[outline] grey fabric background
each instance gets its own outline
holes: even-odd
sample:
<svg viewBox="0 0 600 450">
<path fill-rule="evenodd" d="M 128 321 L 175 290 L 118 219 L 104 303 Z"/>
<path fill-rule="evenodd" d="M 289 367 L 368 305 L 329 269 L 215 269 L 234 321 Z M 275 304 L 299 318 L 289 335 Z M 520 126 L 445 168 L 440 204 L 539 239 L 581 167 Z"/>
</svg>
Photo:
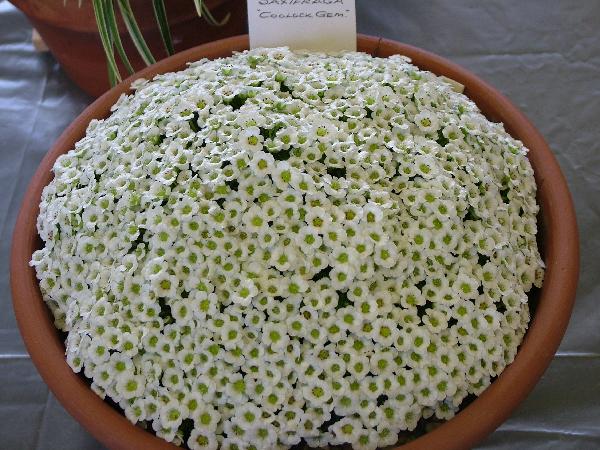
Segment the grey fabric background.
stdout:
<svg viewBox="0 0 600 450">
<path fill-rule="evenodd" d="M 533 121 L 550 143 L 568 180 L 576 205 L 582 243 L 582 269 L 576 305 L 569 328 L 555 359 L 535 390 L 510 419 L 477 448 L 484 449 L 600 449 L 600 266 L 597 256 L 600 250 L 600 1 L 596 0 L 489 0 L 485 1 L 467 0 L 403 0 L 357 0 L 358 31 L 403 41 L 440 54 L 470 69 L 504 93 Z M 17 329 L 12 309 L 9 282 L 9 253 L 15 218 L 25 189 L 37 165 L 54 140 L 91 100 L 67 79 L 51 55 L 35 53 L 31 43 L 31 27 L 23 15 L 7 2 L 0 0 L 0 449 L 98 449 L 102 447 L 64 411 L 45 386 L 28 357 Z"/>
</svg>

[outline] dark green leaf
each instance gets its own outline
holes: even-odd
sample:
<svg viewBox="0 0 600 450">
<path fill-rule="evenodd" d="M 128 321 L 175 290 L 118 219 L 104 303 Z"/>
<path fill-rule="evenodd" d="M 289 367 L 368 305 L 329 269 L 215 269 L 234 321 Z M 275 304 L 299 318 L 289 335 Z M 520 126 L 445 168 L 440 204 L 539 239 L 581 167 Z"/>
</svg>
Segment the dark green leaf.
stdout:
<svg viewBox="0 0 600 450">
<path fill-rule="evenodd" d="M 229 12 L 221 21 L 217 21 L 213 15 L 212 14 L 210 10 L 201 0 L 197 0 L 201 5 L 201 11 L 204 14 L 206 19 L 208 23 L 214 26 L 222 26 L 228 22 L 231 16 Z M 199 12 L 199 16 L 202 16 L 201 12 L 200 14 Z"/>
<path fill-rule="evenodd" d="M 119 32 L 115 14 L 112 0 L 104 0 L 104 11 L 106 19 L 107 27 L 110 33 L 112 40 L 121 60 L 125 66 L 129 74 L 133 74 L 134 70 L 129 60 L 123 47 Z"/>
<path fill-rule="evenodd" d="M 153 0 L 153 6 L 155 15 L 159 28 L 164 45 L 168 55 L 174 54 L 174 49 L 173 45 L 165 7 L 164 0 Z"/>
<path fill-rule="evenodd" d="M 194 0 L 194 4 L 196 8 L 197 13 L 199 17 L 202 17 L 203 7 L 203 1 L 201 0 Z"/>
<path fill-rule="evenodd" d="M 147 45 L 145 40 L 140 30 L 131 7 L 129 0 L 118 0 L 118 3 L 122 17 L 135 46 L 143 60 L 147 65 L 154 64 L 156 61 Z"/>
<path fill-rule="evenodd" d="M 113 87 L 121 79 L 114 55 L 113 43 L 111 37 L 106 21 L 106 14 L 104 10 L 104 5 L 103 0 L 93 0 L 93 7 L 97 25 L 102 44 L 107 61 L 108 73 L 108 77 L 111 84 Z"/>
</svg>

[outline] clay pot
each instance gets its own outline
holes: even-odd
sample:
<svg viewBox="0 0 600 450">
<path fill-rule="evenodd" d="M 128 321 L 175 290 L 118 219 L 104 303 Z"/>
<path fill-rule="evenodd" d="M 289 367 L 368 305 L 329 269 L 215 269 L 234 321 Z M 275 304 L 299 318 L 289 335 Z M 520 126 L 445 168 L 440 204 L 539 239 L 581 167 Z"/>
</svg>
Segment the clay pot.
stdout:
<svg viewBox="0 0 600 450">
<path fill-rule="evenodd" d="M 555 158 L 541 135 L 521 112 L 496 90 L 466 70 L 438 56 L 408 45 L 373 37 L 358 36 L 358 49 L 381 57 L 398 53 L 409 56 L 417 66 L 451 78 L 465 85 L 465 92 L 491 120 L 502 121 L 508 131 L 530 149 L 529 157 L 535 172 L 541 211 L 539 227 L 543 234 L 543 254 L 547 267 L 544 283 L 532 322 L 515 360 L 477 399 L 451 420 L 403 447 L 404 450 L 427 449 L 462 449 L 470 447 L 490 433 L 503 422 L 532 389 L 552 359 L 566 328 L 574 301 L 579 269 L 578 234 L 572 200 L 566 183 Z M 110 108 L 136 77 L 151 77 L 155 74 L 182 69 L 186 63 L 203 57 L 212 58 L 230 55 L 234 50 L 248 49 L 248 36 L 238 36 L 187 50 L 141 71 L 105 94 L 85 110 L 61 136 L 41 163 L 26 193 L 14 232 L 11 265 L 11 283 L 15 313 L 24 340 L 32 359 L 43 378 L 60 402 L 85 428 L 107 447 L 114 449 L 174 449 L 172 445 L 133 425 L 123 416 L 94 394 L 82 378 L 71 371 L 64 358 L 64 346 L 40 294 L 34 270 L 28 264 L 32 254 L 41 244 L 36 231 L 36 220 L 42 188 L 52 180 L 51 168 L 56 158 L 73 147 L 75 142 L 84 136 L 86 127 L 91 119 L 107 117 Z"/>
<path fill-rule="evenodd" d="M 91 0 L 83 0 L 78 7 L 79 0 L 9 0 L 26 14 L 66 73 L 76 84 L 91 96 L 98 97 L 110 88 L 108 80 L 106 59 L 98 32 Z M 168 19 L 176 52 L 211 41 L 247 32 L 247 19 L 246 0 L 206 0 L 205 2 L 216 19 L 220 19 L 231 13 L 229 21 L 224 25 L 219 27 L 208 24 L 205 20 L 198 17 L 192 0 L 167 0 L 165 4 Z M 157 60 L 167 56 L 154 15 L 150 0 L 132 0 L 131 3 L 136 19 L 150 49 Z M 118 7 L 115 6 L 121 38 L 126 52 L 135 70 L 141 70 L 145 65 L 134 46 L 121 19 Z M 117 60 L 122 76 L 128 75 L 117 54 Z"/>
</svg>

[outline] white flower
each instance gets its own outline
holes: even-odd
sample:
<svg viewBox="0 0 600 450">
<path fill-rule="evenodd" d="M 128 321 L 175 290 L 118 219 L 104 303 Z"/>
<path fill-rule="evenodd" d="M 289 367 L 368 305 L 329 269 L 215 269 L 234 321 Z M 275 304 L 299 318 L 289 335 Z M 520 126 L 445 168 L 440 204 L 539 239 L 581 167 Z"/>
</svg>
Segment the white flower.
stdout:
<svg viewBox="0 0 600 450">
<path fill-rule="evenodd" d="M 275 160 L 272 154 L 260 150 L 253 152 L 250 161 L 250 166 L 253 170 L 254 174 L 260 176 L 264 176 L 269 175 L 272 171 L 275 165 Z"/>
<path fill-rule="evenodd" d="M 187 442 L 190 449 L 195 450 L 214 450 L 218 449 L 219 443 L 214 432 L 210 431 L 205 431 L 201 429 L 196 428 L 192 430 Z"/>
<path fill-rule="evenodd" d="M 437 116 L 433 111 L 427 110 L 423 110 L 414 117 L 415 123 L 423 132 L 429 133 L 437 131 L 439 127 L 439 120 Z"/>
<path fill-rule="evenodd" d="M 346 417 L 333 424 L 331 428 L 337 442 L 341 443 L 346 442 L 355 442 L 363 429 L 360 420 L 352 418 Z"/>
<path fill-rule="evenodd" d="M 289 337 L 286 327 L 282 324 L 266 323 L 263 327 L 263 336 L 264 342 L 268 345 L 273 349 L 280 349 L 286 347 L 289 341 Z"/>
<path fill-rule="evenodd" d="M 119 376 L 116 384 L 116 389 L 119 394 L 125 399 L 129 399 L 141 396 L 143 394 L 145 387 L 145 377 L 138 375 L 130 375 L 124 374 Z"/>
<path fill-rule="evenodd" d="M 242 306 L 248 306 L 251 302 L 254 297 L 258 294 L 258 290 L 254 282 L 250 280 L 246 280 L 240 283 L 232 298 L 233 302 Z"/>
<path fill-rule="evenodd" d="M 250 231 L 255 232 L 261 232 L 265 230 L 268 226 L 268 222 L 263 212 L 259 206 L 253 205 L 245 212 L 242 219 L 245 225 Z"/>
</svg>

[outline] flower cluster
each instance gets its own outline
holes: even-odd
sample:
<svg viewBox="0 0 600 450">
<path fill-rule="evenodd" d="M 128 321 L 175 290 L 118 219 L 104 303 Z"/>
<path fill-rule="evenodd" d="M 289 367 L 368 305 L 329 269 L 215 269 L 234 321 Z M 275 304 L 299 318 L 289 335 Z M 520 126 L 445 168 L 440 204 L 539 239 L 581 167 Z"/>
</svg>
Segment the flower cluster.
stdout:
<svg viewBox="0 0 600 450">
<path fill-rule="evenodd" d="M 413 66 L 406 57 L 375 58 L 361 53 L 331 55 L 297 52 L 279 48 L 247 51 L 225 59 L 199 61 L 182 71 L 136 82 L 134 94 L 121 96 L 108 118 L 91 122 L 84 138 L 54 163 L 54 179 L 44 190 L 37 227 L 45 245 L 32 256 L 43 296 L 53 313 L 57 327 L 67 332 L 66 359 L 75 372 L 83 371 L 97 393 L 118 403 L 132 422 L 144 424 L 166 440 L 195 449 L 251 449 L 284 448 L 303 442 L 316 447 L 349 443 L 357 450 L 394 444 L 400 431 L 414 429 L 421 418 L 452 418 L 467 395 L 481 393 L 514 357 L 529 323 L 528 290 L 542 283 L 543 265 L 536 245 L 536 187 L 525 148 L 499 125 L 486 120 L 473 103 L 442 79 Z"/>
</svg>

